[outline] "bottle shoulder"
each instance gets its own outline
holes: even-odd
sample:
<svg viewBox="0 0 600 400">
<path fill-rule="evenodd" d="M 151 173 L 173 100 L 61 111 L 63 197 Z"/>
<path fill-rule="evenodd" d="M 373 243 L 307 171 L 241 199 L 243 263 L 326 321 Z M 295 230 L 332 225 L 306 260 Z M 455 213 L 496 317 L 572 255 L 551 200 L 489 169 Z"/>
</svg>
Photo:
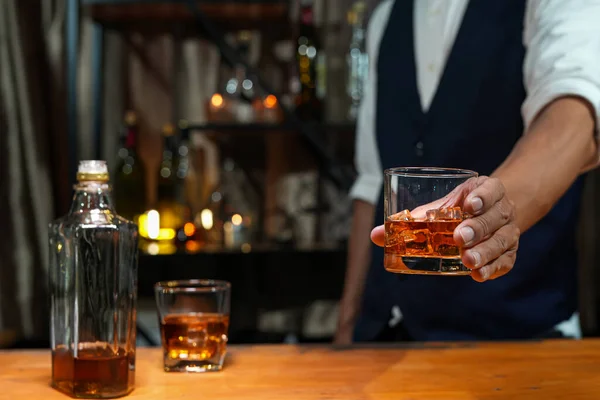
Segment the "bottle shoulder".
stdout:
<svg viewBox="0 0 600 400">
<path fill-rule="evenodd" d="M 123 217 L 119 215 L 116 215 L 113 220 L 114 223 L 132 230 L 138 230 L 138 225 L 134 222 Z"/>
<path fill-rule="evenodd" d="M 71 213 L 61 217 L 51 222 L 49 225 L 50 230 L 63 230 L 80 226 L 98 228 L 106 227 L 107 228 L 116 229 L 137 230 L 137 225 L 132 221 L 130 221 L 114 213 L 103 210 L 95 210 L 91 212 L 79 213 Z"/>
</svg>

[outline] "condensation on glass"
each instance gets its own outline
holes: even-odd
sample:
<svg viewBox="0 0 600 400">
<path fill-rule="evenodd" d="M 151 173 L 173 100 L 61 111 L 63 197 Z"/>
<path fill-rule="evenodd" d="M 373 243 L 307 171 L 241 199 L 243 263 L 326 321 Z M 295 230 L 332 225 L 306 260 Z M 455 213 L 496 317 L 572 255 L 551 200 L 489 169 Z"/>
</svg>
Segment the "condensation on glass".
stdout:
<svg viewBox="0 0 600 400">
<path fill-rule="evenodd" d="M 49 285 L 51 296 L 51 324 L 52 382 L 53 387 L 71 396 L 81 398 L 113 398 L 129 394 L 134 389 L 135 361 L 137 276 L 137 252 L 138 230 L 135 224 L 117 215 L 113 206 L 107 168 L 105 161 L 80 161 L 71 209 L 67 215 L 51 223 L 49 227 L 50 268 Z"/>
</svg>

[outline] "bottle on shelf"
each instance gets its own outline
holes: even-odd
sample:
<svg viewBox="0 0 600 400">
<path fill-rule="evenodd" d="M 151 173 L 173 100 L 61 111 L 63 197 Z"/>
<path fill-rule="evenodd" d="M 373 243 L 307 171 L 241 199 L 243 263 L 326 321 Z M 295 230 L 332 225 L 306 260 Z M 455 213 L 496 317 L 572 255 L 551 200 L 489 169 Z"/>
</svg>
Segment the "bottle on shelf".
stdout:
<svg viewBox="0 0 600 400">
<path fill-rule="evenodd" d="M 363 96 L 363 85 L 368 75 L 369 63 L 368 55 L 366 49 L 365 38 L 364 15 L 366 6 L 364 1 L 356 1 L 348 13 L 347 18 L 352 31 L 351 41 L 347 55 L 348 73 L 347 92 L 351 101 L 351 105 L 348 114 L 349 120 L 354 121 L 357 119 L 358 107 Z"/>
<path fill-rule="evenodd" d="M 254 121 L 255 117 L 252 102 L 255 95 L 255 79 L 248 74 L 244 65 L 240 63 L 233 66 L 233 68 L 222 66 L 222 70 L 226 71 L 225 79 L 223 83 L 219 85 L 217 92 L 212 95 L 208 101 L 207 113 L 209 121 L 216 122 L 229 122 L 250 123 Z M 248 57 L 253 36 L 252 32 L 248 30 L 241 30 L 230 40 L 235 41 L 235 45 L 240 56 L 247 61 L 249 61 Z"/>
<path fill-rule="evenodd" d="M 218 197 L 220 201 L 217 218 L 222 222 L 223 234 L 223 247 L 230 249 L 240 249 L 245 252 L 250 250 L 257 228 L 257 219 L 259 199 L 254 189 L 250 184 L 245 171 L 241 167 L 236 164 L 232 158 L 228 157 L 223 160 L 223 165 L 221 173 L 220 185 Z"/>
<path fill-rule="evenodd" d="M 283 121 L 283 117 L 279 102 L 276 96 L 272 94 L 268 94 L 261 99 L 261 108 L 260 106 L 261 114 L 261 121 L 267 123 L 278 123 Z"/>
<path fill-rule="evenodd" d="M 180 137 L 178 142 L 175 169 L 177 184 L 183 192 L 181 198 L 178 199 L 180 216 L 181 221 L 176 230 L 176 243 L 179 250 L 191 253 L 194 253 L 200 250 L 202 245 L 194 221 L 194 216 L 197 211 L 198 178 L 194 168 L 193 151 L 190 141 L 190 132 L 187 121 L 181 120 L 179 124 Z"/>
<path fill-rule="evenodd" d="M 232 113 L 235 120 L 240 123 L 252 123 L 255 119 L 254 111 L 251 103 L 255 94 L 255 79 L 249 75 L 247 69 L 241 64 L 234 66 L 234 78 L 229 81 L 226 89 L 227 93 L 231 95 L 234 106 L 232 109 Z M 237 50 L 240 55 L 246 62 L 250 62 L 249 58 L 251 43 L 253 39 L 253 35 L 251 31 L 247 30 L 242 30 L 237 33 Z"/>
<path fill-rule="evenodd" d="M 125 127 L 120 139 L 120 147 L 118 151 L 118 162 L 115 170 L 114 189 L 114 196 L 116 208 L 123 217 L 137 223 L 139 216 L 143 214 L 146 210 L 146 176 L 144 166 L 137 154 L 137 146 L 139 138 L 136 113 L 132 111 L 128 111 L 125 116 Z"/>
<path fill-rule="evenodd" d="M 138 229 L 136 224 L 117 215 L 113 204 L 106 161 L 80 161 L 74 195 L 69 214 L 49 224 L 49 279 L 51 324 L 52 386 L 72 397 L 83 398 L 111 398 L 124 396 L 134 389 L 136 338 L 136 296 L 138 256 Z"/>
<path fill-rule="evenodd" d="M 323 120 L 323 107 L 325 92 L 325 56 L 321 46 L 317 31 L 314 24 L 313 0 L 301 0 L 300 6 L 300 18 L 299 31 L 297 41 L 296 55 L 300 86 L 300 91 L 296 99 L 296 112 L 301 119 L 319 121 Z"/>
<path fill-rule="evenodd" d="M 154 209 L 148 212 L 145 221 L 144 235 L 155 242 L 148 244 L 147 252 L 151 254 L 171 254 L 177 251 L 176 242 L 177 231 L 183 224 L 186 212 L 185 204 L 183 180 L 177 177 L 180 162 L 179 145 L 173 124 L 164 124 L 162 131 L 163 145 L 162 157 L 157 176 L 157 201 Z"/>
</svg>

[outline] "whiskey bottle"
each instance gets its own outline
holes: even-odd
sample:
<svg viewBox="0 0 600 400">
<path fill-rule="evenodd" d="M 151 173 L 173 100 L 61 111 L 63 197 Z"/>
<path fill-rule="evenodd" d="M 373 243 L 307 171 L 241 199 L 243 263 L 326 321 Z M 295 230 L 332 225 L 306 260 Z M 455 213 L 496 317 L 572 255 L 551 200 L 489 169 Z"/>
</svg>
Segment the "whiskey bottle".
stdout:
<svg viewBox="0 0 600 400">
<path fill-rule="evenodd" d="M 80 398 L 107 398 L 124 396 L 134 389 L 136 338 L 136 312 L 138 249 L 138 232 L 137 225 L 117 215 L 113 204 L 107 166 L 104 161 L 80 161 L 72 204 L 68 214 L 49 224 L 49 281 L 51 322 L 52 386 L 70 396 Z"/>
<path fill-rule="evenodd" d="M 146 190 L 145 179 L 146 179 L 144 166 L 137 154 L 138 133 L 137 118 L 134 112 L 130 111 L 125 114 L 125 129 L 120 139 L 121 145 L 118 151 L 118 163 L 115 170 L 114 189 L 115 206 L 123 217 L 137 223 L 139 215 L 143 214 L 146 210 Z"/>
<path fill-rule="evenodd" d="M 179 139 L 175 168 L 176 178 L 178 189 L 182 194 L 178 201 L 178 208 L 180 215 L 180 223 L 177 227 L 176 238 L 177 247 L 183 251 L 189 251 L 196 246 L 190 243 L 194 238 L 196 232 L 196 228 L 193 222 L 193 213 L 195 209 L 193 205 L 195 201 L 197 181 L 193 163 L 192 149 L 190 143 L 190 131 L 186 122 L 180 122 Z"/>
<path fill-rule="evenodd" d="M 347 18 L 352 31 L 351 41 L 347 55 L 348 73 L 347 92 L 351 101 L 351 105 L 348 114 L 349 120 L 355 121 L 357 117 L 359 104 L 363 96 L 364 89 L 363 86 L 368 74 L 369 63 L 368 54 L 366 50 L 365 37 L 364 15 L 366 6 L 364 1 L 356 1 L 348 13 Z"/>
<path fill-rule="evenodd" d="M 175 239 L 175 235 L 178 228 L 183 224 L 185 197 L 183 181 L 178 175 L 178 169 L 180 165 L 179 143 L 175 134 L 175 130 L 172 124 L 165 124 L 162 131 L 163 139 L 163 149 L 162 158 L 159 170 L 157 189 L 157 208 L 160 218 L 160 229 L 162 233 L 159 239 L 168 240 Z"/>
<path fill-rule="evenodd" d="M 299 35 L 298 33 L 296 54 L 300 86 L 300 92 L 297 96 L 296 101 L 296 111 L 299 117 L 304 120 L 323 121 L 323 102 L 325 82 L 324 81 L 325 59 L 314 23 L 313 0 L 301 0 Z"/>
</svg>

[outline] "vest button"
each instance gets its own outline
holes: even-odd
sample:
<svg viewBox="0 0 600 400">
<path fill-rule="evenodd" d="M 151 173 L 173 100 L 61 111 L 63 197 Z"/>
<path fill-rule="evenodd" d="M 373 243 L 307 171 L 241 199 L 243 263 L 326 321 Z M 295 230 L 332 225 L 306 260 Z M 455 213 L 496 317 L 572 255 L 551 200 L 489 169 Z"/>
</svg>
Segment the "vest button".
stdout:
<svg viewBox="0 0 600 400">
<path fill-rule="evenodd" d="M 415 144 L 415 151 L 416 155 L 420 157 L 423 156 L 424 152 L 424 146 L 423 142 L 419 141 Z"/>
</svg>

